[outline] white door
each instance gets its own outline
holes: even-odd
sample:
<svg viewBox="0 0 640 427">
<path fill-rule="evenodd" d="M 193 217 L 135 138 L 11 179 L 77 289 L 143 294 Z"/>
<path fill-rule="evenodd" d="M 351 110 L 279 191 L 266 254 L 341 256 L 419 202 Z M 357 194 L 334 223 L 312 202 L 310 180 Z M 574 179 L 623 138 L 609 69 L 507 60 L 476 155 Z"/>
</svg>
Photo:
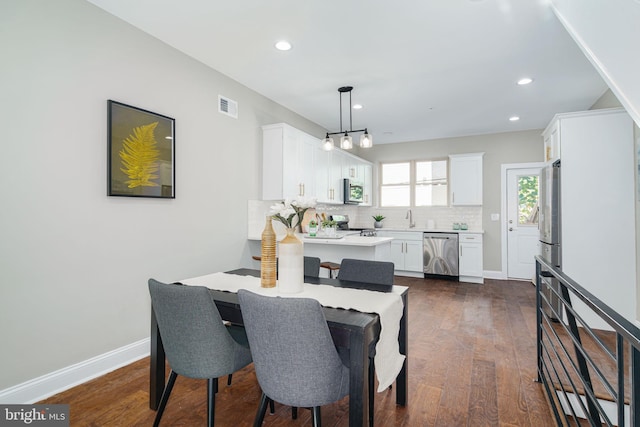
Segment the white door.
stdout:
<svg viewBox="0 0 640 427">
<path fill-rule="evenodd" d="M 538 181 L 540 173 L 540 168 L 523 168 L 507 169 L 507 219 L 506 223 L 507 231 L 507 278 L 530 280 L 535 276 L 535 262 L 534 257 L 539 254 L 538 205 Z"/>
</svg>

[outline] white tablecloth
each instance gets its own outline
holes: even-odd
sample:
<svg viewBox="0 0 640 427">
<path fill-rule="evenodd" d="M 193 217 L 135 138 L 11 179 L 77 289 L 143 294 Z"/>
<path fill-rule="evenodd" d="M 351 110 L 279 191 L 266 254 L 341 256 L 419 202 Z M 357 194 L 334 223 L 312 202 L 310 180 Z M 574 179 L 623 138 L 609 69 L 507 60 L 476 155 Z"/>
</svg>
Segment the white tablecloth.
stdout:
<svg viewBox="0 0 640 427">
<path fill-rule="evenodd" d="M 240 289 L 246 289 L 262 295 L 286 297 L 311 298 L 319 301 L 322 306 L 335 308 L 352 309 L 367 313 L 375 313 L 379 315 L 381 327 L 380 336 L 376 347 L 375 364 L 376 372 L 379 383 L 378 392 L 386 390 L 393 382 L 401 370 L 405 357 L 399 351 L 398 337 L 403 310 L 402 293 L 407 287 L 394 286 L 392 292 L 387 293 L 365 290 L 335 287 L 328 285 L 304 284 L 303 292 L 295 294 L 282 294 L 278 292 L 278 288 L 261 288 L 259 277 L 247 276 L 224 273 L 215 273 L 207 275 L 179 281 L 186 285 L 204 286 L 216 290 L 236 292 Z"/>
</svg>

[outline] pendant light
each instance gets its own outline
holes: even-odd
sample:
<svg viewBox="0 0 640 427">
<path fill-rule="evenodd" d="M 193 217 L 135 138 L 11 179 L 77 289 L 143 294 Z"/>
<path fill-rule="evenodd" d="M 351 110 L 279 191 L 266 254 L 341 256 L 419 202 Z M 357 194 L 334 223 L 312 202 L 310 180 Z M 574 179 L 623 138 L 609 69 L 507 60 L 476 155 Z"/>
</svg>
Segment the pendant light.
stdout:
<svg viewBox="0 0 640 427">
<path fill-rule="evenodd" d="M 340 149 L 348 150 L 353 148 L 353 140 L 349 133 L 365 132 L 360 138 L 360 148 L 368 148 L 372 147 L 372 137 L 368 132 L 367 128 L 358 130 L 352 130 L 352 115 L 351 92 L 354 88 L 351 86 L 344 86 L 339 88 L 338 87 L 340 107 L 340 132 L 328 132 L 322 142 L 322 146 L 324 150 L 329 151 L 333 149 L 335 145 L 331 135 L 345 134 L 340 139 Z M 342 95 L 345 93 L 349 93 L 349 107 L 350 125 L 348 130 L 343 130 L 342 123 Z"/>
</svg>

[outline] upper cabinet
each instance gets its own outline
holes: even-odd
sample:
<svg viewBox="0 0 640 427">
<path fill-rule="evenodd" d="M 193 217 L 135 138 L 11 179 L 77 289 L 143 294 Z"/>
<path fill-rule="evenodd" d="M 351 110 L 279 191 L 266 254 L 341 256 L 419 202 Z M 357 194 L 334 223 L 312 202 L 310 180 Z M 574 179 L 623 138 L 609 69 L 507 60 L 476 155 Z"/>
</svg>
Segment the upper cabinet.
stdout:
<svg viewBox="0 0 640 427">
<path fill-rule="evenodd" d="M 449 185 L 450 191 L 449 198 L 451 206 L 481 206 L 483 202 L 483 153 L 473 153 L 469 154 L 450 155 L 450 176 Z"/>
<path fill-rule="evenodd" d="M 316 150 L 316 196 L 318 203 L 339 204 L 343 203 L 342 172 L 343 174 L 344 154 L 339 150 L 324 151 L 319 145 Z"/>
<path fill-rule="evenodd" d="M 547 127 L 543 133 L 544 149 L 544 162 L 554 161 L 560 158 L 560 121 L 556 116 L 552 121 Z"/>
<path fill-rule="evenodd" d="M 316 179 L 314 167 L 314 158 L 317 152 L 316 148 L 320 143 L 319 139 L 313 137 L 284 123 L 263 126 L 263 200 L 275 200 L 300 197 L 316 197 Z"/>
<path fill-rule="evenodd" d="M 339 149 L 335 149 L 327 152 L 322 149 L 320 140 L 285 123 L 263 126 L 263 200 L 280 200 L 288 198 L 293 199 L 299 197 L 316 198 L 319 203 L 330 204 L 340 204 L 344 203 L 343 192 L 343 178 L 349 178 L 364 184 L 364 205 L 371 205 L 372 183 L 372 164 L 358 157 Z"/>
<path fill-rule="evenodd" d="M 373 191 L 373 167 L 371 163 L 366 162 L 360 165 L 361 175 L 363 179 L 363 186 L 364 190 L 363 199 L 363 203 L 360 205 L 367 206 L 371 206 L 373 202 L 373 197 L 372 199 Z"/>
</svg>

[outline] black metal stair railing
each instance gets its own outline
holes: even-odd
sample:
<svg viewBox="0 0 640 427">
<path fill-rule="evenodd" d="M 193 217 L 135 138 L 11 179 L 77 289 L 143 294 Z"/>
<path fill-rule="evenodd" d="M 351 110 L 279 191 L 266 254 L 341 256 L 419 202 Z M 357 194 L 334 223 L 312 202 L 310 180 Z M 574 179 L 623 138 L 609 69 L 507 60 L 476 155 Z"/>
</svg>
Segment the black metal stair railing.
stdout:
<svg viewBox="0 0 640 427">
<path fill-rule="evenodd" d="M 558 425 L 625 426 L 640 426 L 640 408 L 638 404 L 640 396 L 640 329 L 605 304 L 558 269 L 540 257 L 536 257 L 537 315 L 537 344 L 538 382 L 542 383 Z M 603 331 L 588 324 L 585 318 L 594 318 L 593 313 L 611 328 Z M 578 301 L 583 303 L 578 310 L 573 305 Z"/>
</svg>

